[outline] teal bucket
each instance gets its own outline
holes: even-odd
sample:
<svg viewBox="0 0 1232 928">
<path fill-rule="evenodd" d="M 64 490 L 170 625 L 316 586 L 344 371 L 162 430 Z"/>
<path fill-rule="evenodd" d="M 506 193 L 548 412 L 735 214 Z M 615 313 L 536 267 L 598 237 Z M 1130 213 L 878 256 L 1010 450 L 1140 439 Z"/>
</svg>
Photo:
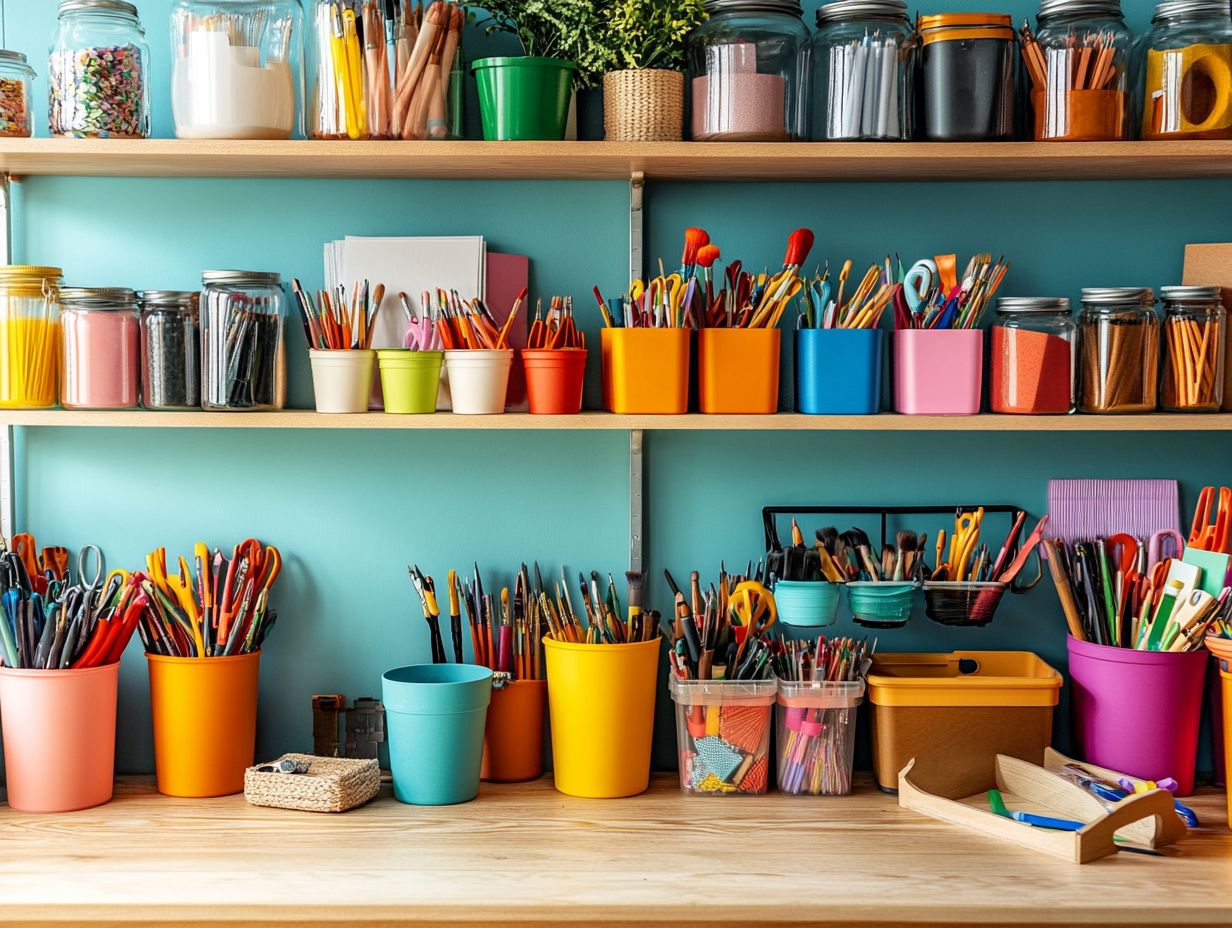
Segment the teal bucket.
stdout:
<svg viewBox="0 0 1232 928">
<path fill-rule="evenodd" d="M 912 582 L 878 582 L 859 581 L 846 583 L 850 610 L 855 622 L 866 627 L 883 628 L 896 628 L 905 625 L 910 618 L 915 597 L 916 585 Z"/>
<path fill-rule="evenodd" d="M 450 805 L 474 800 L 479 788 L 485 726 L 493 673 L 488 668 L 464 664 L 420 664 L 388 671 L 382 677 L 382 697 L 386 712 L 387 738 L 396 800 L 417 805 Z"/>
<path fill-rule="evenodd" d="M 802 627 L 817 627 L 833 625 L 836 620 L 841 585 L 823 581 L 794 581 L 780 580 L 774 586 L 773 593 L 778 612 L 778 620 L 787 625 Z"/>
</svg>

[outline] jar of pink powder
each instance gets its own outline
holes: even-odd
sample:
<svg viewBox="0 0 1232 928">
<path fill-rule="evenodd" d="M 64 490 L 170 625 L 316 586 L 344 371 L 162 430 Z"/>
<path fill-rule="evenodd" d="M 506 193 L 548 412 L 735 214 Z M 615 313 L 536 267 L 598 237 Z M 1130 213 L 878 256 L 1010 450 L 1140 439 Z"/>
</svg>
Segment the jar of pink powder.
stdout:
<svg viewBox="0 0 1232 928">
<path fill-rule="evenodd" d="M 135 291 L 124 288 L 65 288 L 60 291 L 62 309 L 63 355 L 60 396 L 62 407 L 78 409 L 111 409 L 134 408 L 138 405 L 140 324 Z"/>
</svg>

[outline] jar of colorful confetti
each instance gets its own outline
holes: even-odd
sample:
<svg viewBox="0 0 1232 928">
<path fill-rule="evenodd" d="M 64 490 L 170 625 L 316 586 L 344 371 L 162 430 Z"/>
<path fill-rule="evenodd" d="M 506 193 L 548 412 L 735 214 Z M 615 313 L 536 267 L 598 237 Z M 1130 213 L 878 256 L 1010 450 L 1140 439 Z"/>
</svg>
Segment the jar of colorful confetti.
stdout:
<svg viewBox="0 0 1232 928">
<path fill-rule="evenodd" d="M 136 6 L 123 0 L 62 0 L 59 6 L 59 24 L 48 58 L 50 135 L 86 138 L 145 138 L 149 132 L 149 108 L 147 78 L 149 51 Z"/>
<path fill-rule="evenodd" d="M 671 676 L 670 691 L 676 707 L 680 783 L 683 791 L 690 795 L 757 795 L 765 793 L 768 787 L 771 716 L 777 687 L 775 680 L 687 680 Z"/>
<path fill-rule="evenodd" d="M 28 65 L 26 56 L 19 52 L 0 49 L 0 137 L 30 137 L 32 133 L 30 110 L 30 88 L 36 72 Z"/>
</svg>

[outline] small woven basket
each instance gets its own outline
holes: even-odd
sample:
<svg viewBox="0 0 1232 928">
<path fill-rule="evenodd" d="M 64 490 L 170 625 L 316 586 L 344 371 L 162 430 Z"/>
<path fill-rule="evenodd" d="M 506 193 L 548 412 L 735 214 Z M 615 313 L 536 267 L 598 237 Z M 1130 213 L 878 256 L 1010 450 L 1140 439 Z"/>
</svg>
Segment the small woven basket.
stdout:
<svg viewBox="0 0 1232 928">
<path fill-rule="evenodd" d="M 330 758 L 291 753 L 278 758 L 311 764 L 307 774 L 262 773 L 252 766 L 245 771 L 245 798 L 249 803 L 260 806 L 315 812 L 344 812 L 368 802 L 378 794 L 380 786 L 380 769 L 377 759 Z"/>
<path fill-rule="evenodd" d="M 684 107 L 684 78 L 681 72 L 664 69 L 642 69 L 609 72 L 603 76 L 605 138 L 609 141 L 678 141 L 682 140 Z"/>
</svg>

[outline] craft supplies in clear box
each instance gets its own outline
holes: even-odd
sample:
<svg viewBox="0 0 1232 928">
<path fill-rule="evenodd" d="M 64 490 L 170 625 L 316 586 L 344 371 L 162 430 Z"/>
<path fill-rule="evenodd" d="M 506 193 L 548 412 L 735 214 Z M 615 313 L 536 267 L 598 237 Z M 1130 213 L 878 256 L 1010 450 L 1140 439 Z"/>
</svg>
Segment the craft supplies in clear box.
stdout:
<svg viewBox="0 0 1232 928">
<path fill-rule="evenodd" d="M 136 6 L 123 0 L 62 0 L 59 6 L 58 26 L 48 58 L 49 108 L 50 135 L 95 138 L 145 138 L 149 133 L 148 65 L 149 51 Z"/>
<path fill-rule="evenodd" d="M 918 17 L 918 28 L 921 43 L 920 58 L 921 132 L 923 138 L 932 141 L 999 141 L 1012 139 L 1014 135 L 1014 100 L 1016 40 L 1011 17 L 1005 14 L 973 13 L 947 13 Z"/>
<path fill-rule="evenodd" d="M 1074 411 L 1076 382 L 1077 328 L 1072 319 L 1069 299 L 1061 297 L 1002 297 L 997 302 L 997 320 L 990 330 L 991 347 L 989 405 L 992 412 L 1003 414 L 1065 414 Z"/>
<path fill-rule="evenodd" d="M 816 141 L 855 140 L 911 140 L 914 128 L 914 91 L 917 39 L 904 0 L 834 0 L 821 6 L 816 13 L 817 31 L 810 44 L 810 82 L 811 138 Z"/>
<path fill-rule="evenodd" d="M 284 294 L 278 273 L 229 270 L 203 272 L 202 307 L 202 407 L 208 410 L 275 410 L 284 407 L 286 386 L 284 330 Z"/>
<path fill-rule="evenodd" d="M 178 410 L 200 408 L 200 366 L 199 291 L 146 290 L 139 295 L 141 318 L 141 401 L 144 408 L 156 410 Z"/>
<path fill-rule="evenodd" d="M 298 129 L 302 91 L 301 49 L 303 16 L 299 0 L 176 0 L 170 16 L 172 53 L 171 98 L 176 137 L 195 139 L 288 139 Z"/>
<path fill-rule="evenodd" d="M 0 49 L 0 137 L 30 137 L 32 133 L 31 106 L 31 85 L 36 73 L 28 64 L 25 53 Z"/>
<path fill-rule="evenodd" d="M 786 141 L 807 139 L 807 64 L 809 33 L 799 0 L 706 0 L 707 20 L 690 34 L 686 41 L 688 98 L 691 110 L 690 134 L 693 141 Z"/>
<path fill-rule="evenodd" d="M 1162 332 L 1164 350 L 1160 406 L 1167 411 L 1188 412 L 1214 412 L 1219 410 L 1223 401 L 1226 354 L 1226 316 L 1219 287 L 1171 286 L 1160 289 L 1164 305 Z"/>
<path fill-rule="evenodd" d="M 1150 31 L 1141 40 L 1142 71 L 1136 95 L 1141 139 L 1232 139 L 1232 7 L 1227 0 L 1164 0 L 1155 9 Z"/>
<path fill-rule="evenodd" d="M 776 681 L 684 680 L 672 675 L 669 679 L 670 694 L 676 705 L 677 741 L 681 790 L 688 795 L 759 795 L 766 793 L 769 782 L 769 754 L 772 710 L 776 689 Z"/>
<path fill-rule="evenodd" d="M 1082 308 L 1079 318 L 1080 384 L 1079 411 L 1085 413 L 1139 413 L 1155 411 L 1157 401 L 1159 362 L 1159 321 L 1154 309 L 1155 297 L 1151 288 L 1083 288 L 1082 293 Z"/>
<path fill-rule="evenodd" d="M 1081 141 L 1121 140 L 1127 137 L 1128 64 L 1132 39 L 1123 17 L 1119 0 L 1041 0 L 1037 17 L 1038 31 L 1034 35 L 1024 21 L 1021 34 L 1022 64 L 1029 79 L 1033 121 L 1033 136 L 1036 140 Z"/>
<path fill-rule="evenodd" d="M 62 288 L 60 292 L 63 344 L 60 401 L 65 408 L 88 409 L 111 409 L 136 408 L 139 399 L 140 327 L 136 292 L 125 288 Z"/>
<path fill-rule="evenodd" d="M 62 277 L 61 268 L 24 265 L 0 265 L 0 408 L 40 408 L 56 405 L 61 359 L 61 313 L 58 293 Z"/>
</svg>

